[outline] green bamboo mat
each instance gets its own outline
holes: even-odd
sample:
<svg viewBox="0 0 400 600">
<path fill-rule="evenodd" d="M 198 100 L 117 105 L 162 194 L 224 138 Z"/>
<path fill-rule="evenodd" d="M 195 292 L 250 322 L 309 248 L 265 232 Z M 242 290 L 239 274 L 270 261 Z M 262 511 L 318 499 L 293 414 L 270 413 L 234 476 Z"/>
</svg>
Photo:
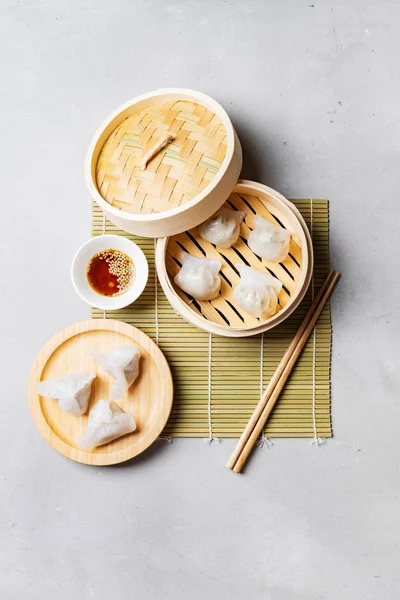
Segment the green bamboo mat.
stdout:
<svg viewBox="0 0 400 600">
<path fill-rule="evenodd" d="M 171 308 L 156 278 L 154 259 L 154 240 L 126 234 L 107 220 L 97 205 L 93 205 L 93 236 L 109 233 L 125 235 L 135 241 L 145 253 L 149 263 L 149 282 L 142 296 L 131 307 L 107 313 L 97 309 L 92 310 L 92 318 L 115 318 L 138 327 L 155 340 L 165 354 L 172 371 L 175 389 L 173 408 L 162 436 L 173 437 L 202 437 L 208 439 L 223 437 L 235 438 L 240 436 L 264 388 L 270 379 L 310 304 L 313 292 L 318 290 L 329 270 L 329 217 L 328 200 L 292 200 L 301 212 L 312 234 L 315 257 L 315 264 L 313 281 L 301 305 L 285 322 L 261 336 L 239 339 L 212 336 L 188 324 Z M 330 308 L 327 304 L 267 423 L 264 433 L 266 437 L 326 438 L 332 436 L 330 403 L 331 329 Z"/>
</svg>

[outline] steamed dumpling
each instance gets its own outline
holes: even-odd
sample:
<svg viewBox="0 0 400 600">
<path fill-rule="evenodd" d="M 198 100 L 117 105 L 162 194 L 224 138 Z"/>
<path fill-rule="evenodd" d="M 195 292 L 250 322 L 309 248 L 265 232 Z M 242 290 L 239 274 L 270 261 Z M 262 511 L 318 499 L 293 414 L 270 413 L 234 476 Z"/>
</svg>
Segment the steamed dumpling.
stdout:
<svg viewBox="0 0 400 600">
<path fill-rule="evenodd" d="M 278 295 L 282 287 L 282 283 L 277 278 L 242 264 L 236 264 L 237 268 L 240 274 L 241 279 L 234 291 L 232 295 L 233 301 L 241 307 L 245 311 L 260 319 L 265 319 L 274 315 L 277 309 Z"/>
<path fill-rule="evenodd" d="M 79 437 L 78 442 L 79 447 L 83 449 L 90 449 L 110 442 L 126 434 L 136 430 L 136 423 L 133 414 L 129 412 L 124 413 L 115 403 L 107 400 L 101 399 L 93 406 L 89 413 L 87 430 Z"/>
<path fill-rule="evenodd" d="M 174 279 L 175 284 L 185 292 L 198 300 L 210 300 L 215 298 L 219 292 L 221 284 L 221 280 L 219 274 L 222 264 L 219 260 L 203 258 L 192 256 L 185 252 L 182 252 L 181 257 L 182 267 Z"/>
<path fill-rule="evenodd" d="M 37 384 L 36 389 L 41 396 L 58 400 L 59 408 L 63 411 L 76 415 L 80 415 L 86 412 L 91 392 L 92 383 L 96 376 L 96 373 L 70 373 L 63 376 L 56 378 L 42 381 Z"/>
<path fill-rule="evenodd" d="M 275 225 L 263 217 L 256 215 L 254 218 L 254 229 L 250 234 L 248 240 L 248 245 L 255 254 L 271 262 L 283 262 L 287 257 L 289 252 L 291 233 L 287 230 L 279 226 Z"/>
<path fill-rule="evenodd" d="M 242 211 L 231 210 L 223 207 L 198 227 L 199 234 L 204 239 L 222 248 L 229 248 L 237 242 L 240 232 L 240 225 L 246 213 Z"/>
<path fill-rule="evenodd" d="M 92 352 L 91 354 L 102 368 L 115 379 L 115 381 L 110 392 L 110 396 L 112 400 L 117 400 L 122 397 L 139 375 L 139 366 L 141 354 L 139 349 L 135 346 L 125 346 L 116 348 L 100 353 Z"/>
</svg>

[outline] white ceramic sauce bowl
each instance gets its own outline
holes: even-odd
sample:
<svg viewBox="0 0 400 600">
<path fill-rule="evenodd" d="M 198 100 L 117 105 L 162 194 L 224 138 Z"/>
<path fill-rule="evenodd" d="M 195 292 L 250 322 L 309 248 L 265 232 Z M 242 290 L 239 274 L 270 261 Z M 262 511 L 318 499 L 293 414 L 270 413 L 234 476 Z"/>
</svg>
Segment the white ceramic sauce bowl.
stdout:
<svg viewBox="0 0 400 600">
<path fill-rule="evenodd" d="M 71 268 L 71 276 L 74 287 L 79 296 L 88 304 L 93 307 L 109 311 L 121 309 L 133 303 L 142 293 L 147 283 L 148 277 L 148 265 L 147 260 L 144 254 L 137 244 L 122 236 L 116 235 L 102 235 L 93 238 L 84 243 L 78 250 L 74 257 Z M 93 256 L 99 252 L 109 249 L 120 250 L 130 257 L 134 264 L 135 270 L 135 276 L 133 282 L 127 291 L 117 296 L 104 296 L 96 292 L 91 286 L 88 280 L 87 275 L 88 264 Z"/>
</svg>

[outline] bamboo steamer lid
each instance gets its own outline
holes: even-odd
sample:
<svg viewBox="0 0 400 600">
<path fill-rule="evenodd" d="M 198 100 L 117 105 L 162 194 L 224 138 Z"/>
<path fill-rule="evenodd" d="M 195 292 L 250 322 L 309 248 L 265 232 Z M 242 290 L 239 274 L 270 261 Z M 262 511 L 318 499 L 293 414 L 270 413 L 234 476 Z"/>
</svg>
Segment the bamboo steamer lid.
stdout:
<svg viewBox="0 0 400 600">
<path fill-rule="evenodd" d="M 228 115 L 216 101 L 200 92 L 175 88 L 163 89 L 140 96 L 120 107 L 109 117 L 96 134 L 88 151 L 85 169 L 86 180 L 91 194 L 110 220 L 125 231 L 138 235 L 152 237 L 170 236 L 191 229 L 211 216 L 227 199 L 238 179 L 242 164 L 242 153 L 239 141 Z"/>
<path fill-rule="evenodd" d="M 266 332 L 282 322 L 297 308 L 304 296 L 310 283 L 313 269 L 313 252 L 311 236 L 302 216 L 296 207 L 278 192 L 262 184 L 246 180 L 239 180 L 226 202 L 226 208 L 244 211 L 246 216 L 241 224 L 239 240 L 230 248 L 223 249 L 208 242 L 200 236 L 197 228 L 172 236 L 158 239 L 156 249 L 156 265 L 159 281 L 168 300 L 173 307 L 186 321 L 207 332 L 227 337 L 246 337 Z M 266 320 L 258 319 L 240 308 L 232 299 L 233 290 L 239 282 L 240 276 L 236 267 L 237 263 L 243 263 L 259 271 L 273 275 L 281 281 L 283 286 L 279 294 L 277 312 Z M 182 250 L 196 256 L 221 260 L 221 291 L 215 299 L 208 301 L 199 301 L 186 294 L 174 282 L 174 278 L 180 269 Z M 273 223 L 284 227 L 292 233 L 288 257 L 281 263 L 272 263 L 255 255 L 248 246 L 247 241 L 254 224 L 254 215 L 262 216 Z"/>
</svg>

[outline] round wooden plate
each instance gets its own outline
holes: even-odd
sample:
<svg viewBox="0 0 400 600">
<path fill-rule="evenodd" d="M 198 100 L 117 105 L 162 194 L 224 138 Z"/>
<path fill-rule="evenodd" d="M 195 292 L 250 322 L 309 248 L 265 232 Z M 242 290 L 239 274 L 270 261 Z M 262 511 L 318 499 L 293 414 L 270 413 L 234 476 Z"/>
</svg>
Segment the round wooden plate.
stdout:
<svg viewBox="0 0 400 600">
<path fill-rule="evenodd" d="M 145 450 L 159 436 L 167 421 L 172 407 L 173 395 L 173 385 L 171 373 L 167 361 L 159 348 L 148 336 L 138 329 L 119 321 L 104 319 L 98 319 L 80 322 L 61 331 L 46 344 L 37 357 L 32 369 L 29 382 L 29 405 L 35 423 L 40 433 L 51 446 L 66 457 L 79 462 L 92 465 L 111 465 L 131 459 Z M 109 390 L 114 380 L 98 366 L 93 357 L 89 355 L 90 351 L 102 352 L 114 347 L 133 345 L 137 345 L 142 354 L 139 377 L 124 396 L 117 403 L 123 410 L 133 412 L 137 425 L 136 431 L 100 447 L 90 450 L 80 450 L 77 445 L 77 438 L 86 429 L 89 409 L 100 399 L 109 399 Z M 59 409 L 57 400 L 43 398 L 36 392 L 36 385 L 39 381 L 79 371 L 96 372 L 97 376 L 93 383 L 88 412 L 80 417 L 64 412 Z"/>
</svg>

